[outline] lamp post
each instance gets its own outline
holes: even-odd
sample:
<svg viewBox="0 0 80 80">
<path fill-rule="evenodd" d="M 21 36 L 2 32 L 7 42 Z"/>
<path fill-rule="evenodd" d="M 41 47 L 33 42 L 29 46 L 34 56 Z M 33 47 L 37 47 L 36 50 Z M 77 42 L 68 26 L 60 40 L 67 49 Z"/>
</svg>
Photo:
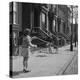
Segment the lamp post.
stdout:
<svg viewBox="0 0 80 80">
<path fill-rule="evenodd" d="M 78 9 L 77 8 L 79 7 L 75 6 L 74 9 L 74 11 L 75 15 L 74 13 L 75 21 L 75 27 L 74 25 L 75 29 L 75 48 L 77 45 L 76 46 L 77 38 L 77 23 L 78 13 Z"/>
<path fill-rule="evenodd" d="M 70 51 L 73 51 L 73 43 L 72 45 L 73 37 L 73 6 L 71 6 L 72 12 L 72 18 L 71 29 L 71 42 L 70 47 Z"/>
<path fill-rule="evenodd" d="M 76 46 L 76 37 L 77 39 L 76 34 L 76 30 L 77 24 L 76 22 L 74 28 L 75 26 L 75 48 Z"/>
</svg>

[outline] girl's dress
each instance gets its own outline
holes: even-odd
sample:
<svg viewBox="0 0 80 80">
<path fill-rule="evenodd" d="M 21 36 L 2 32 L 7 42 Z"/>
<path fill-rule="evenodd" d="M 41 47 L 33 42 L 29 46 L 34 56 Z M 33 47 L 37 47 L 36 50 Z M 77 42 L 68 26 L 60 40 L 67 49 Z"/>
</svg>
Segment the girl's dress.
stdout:
<svg viewBox="0 0 80 80">
<path fill-rule="evenodd" d="M 29 36 L 25 37 L 23 39 L 22 51 L 22 54 L 20 54 L 24 57 L 29 57 L 29 55 L 30 49 L 29 51 L 30 47 L 29 49 L 30 45 L 30 41 L 29 38 L 30 40 Z"/>
</svg>

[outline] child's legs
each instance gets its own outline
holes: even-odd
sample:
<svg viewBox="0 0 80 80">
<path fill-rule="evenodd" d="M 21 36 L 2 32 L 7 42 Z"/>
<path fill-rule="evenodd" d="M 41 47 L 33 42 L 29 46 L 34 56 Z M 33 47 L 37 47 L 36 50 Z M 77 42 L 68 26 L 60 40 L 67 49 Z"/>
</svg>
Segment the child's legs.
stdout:
<svg viewBox="0 0 80 80">
<path fill-rule="evenodd" d="M 58 46 L 56 49 L 56 53 L 58 53 Z"/>
<path fill-rule="evenodd" d="M 28 65 L 28 57 L 23 57 L 23 67 L 26 69 Z"/>
<path fill-rule="evenodd" d="M 50 45 L 49 48 L 49 53 L 52 53 L 52 50 Z"/>
</svg>

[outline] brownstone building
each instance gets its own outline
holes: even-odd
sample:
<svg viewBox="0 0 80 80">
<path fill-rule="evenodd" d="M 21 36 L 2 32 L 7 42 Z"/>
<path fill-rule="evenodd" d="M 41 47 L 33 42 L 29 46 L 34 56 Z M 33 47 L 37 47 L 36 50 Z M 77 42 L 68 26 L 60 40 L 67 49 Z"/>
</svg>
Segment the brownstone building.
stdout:
<svg viewBox="0 0 80 80">
<path fill-rule="evenodd" d="M 32 43 L 39 45 L 43 45 L 49 42 L 55 41 L 54 42 L 55 44 L 57 40 L 60 44 L 56 46 L 62 45 L 60 46 L 65 45 L 66 40 L 69 38 L 70 30 L 71 32 L 70 27 L 70 18 L 69 20 L 70 13 L 70 9 L 66 6 L 68 5 L 59 5 L 49 4 L 33 3 L 27 3 L 13 2 L 9 4 L 11 5 L 10 12 L 10 27 L 12 30 L 13 38 L 15 38 L 14 43 L 16 45 L 21 45 L 22 43 L 22 37 L 23 31 L 27 28 L 31 29 L 31 35 L 32 37 L 36 36 L 37 37 L 33 39 Z"/>
</svg>

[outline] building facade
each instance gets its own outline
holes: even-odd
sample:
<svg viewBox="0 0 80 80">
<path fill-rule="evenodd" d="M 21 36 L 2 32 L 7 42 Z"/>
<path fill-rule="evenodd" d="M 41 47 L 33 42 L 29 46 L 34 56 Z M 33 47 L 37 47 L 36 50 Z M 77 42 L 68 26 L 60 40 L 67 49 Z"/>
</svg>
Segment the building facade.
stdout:
<svg viewBox="0 0 80 80">
<path fill-rule="evenodd" d="M 16 43 L 16 45 L 22 45 L 22 36 L 25 29 L 28 28 L 31 30 L 31 35 L 32 37 L 36 36 L 37 37 L 33 39 L 32 42 L 33 43 L 39 45 L 43 45 L 49 43 L 47 42 L 52 42 L 56 43 L 57 39 L 59 39 L 59 43 L 61 43 L 58 45 L 65 45 L 65 41 L 69 38 L 67 36 L 69 35 L 71 30 L 70 29 L 70 22 L 69 15 L 70 17 L 70 12 L 69 8 L 65 5 L 59 5 L 49 4 L 33 3 L 24 3 L 12 2 L 11 5 L 12 3 L 12 8 L 10 10 L 10 26 L 12 27 L 13 37 L 14 39 L 16 36 L 16 40 L 15 38 L 14 43 Z"/>
</svg>

